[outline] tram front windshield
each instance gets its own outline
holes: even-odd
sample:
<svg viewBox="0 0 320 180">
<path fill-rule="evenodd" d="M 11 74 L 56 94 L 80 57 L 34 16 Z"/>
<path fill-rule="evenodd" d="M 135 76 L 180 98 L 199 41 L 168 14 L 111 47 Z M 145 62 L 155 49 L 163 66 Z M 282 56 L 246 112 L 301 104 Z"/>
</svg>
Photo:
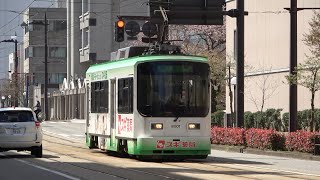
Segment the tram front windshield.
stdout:
<svg viewBox="0 0 320 180">
<path fill-rule="evenodd" d="M 167 61 L 165 62 L 151 62 L 139 64 L 137 68 L 138 74 L 138 90 L 137 88 L 138 96 L 137 102 L 138 104 L 138 110 L 143 116 L 150 117 L 205 117 L 209 111 L 209 67 L 206 63 L 182 61 L 180 62 Z"/>
</svg>

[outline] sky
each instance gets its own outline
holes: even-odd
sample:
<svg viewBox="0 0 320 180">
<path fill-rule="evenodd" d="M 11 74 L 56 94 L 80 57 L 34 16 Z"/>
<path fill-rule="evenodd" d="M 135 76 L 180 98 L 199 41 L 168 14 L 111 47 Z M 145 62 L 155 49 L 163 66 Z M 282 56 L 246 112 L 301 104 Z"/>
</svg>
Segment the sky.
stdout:
<svg viewBox="0 0 320 180">
<path fill-rule="evenodd" d="M 23 42 L 23 28 L 20 26 L 22 22 L 22 17 L 21 13 L 29 7 L 57 7 L 52 2 L 52 0 L 0 0 L 0 41 L 9 39 L 17 33 L 17 38 L 18 42 Z M 0 79 L 7 78 L 8 76 L 8 70 L 9 54 L 14 52 L 14 43 L 2 42 L 0 45 Z"/>
</svg>

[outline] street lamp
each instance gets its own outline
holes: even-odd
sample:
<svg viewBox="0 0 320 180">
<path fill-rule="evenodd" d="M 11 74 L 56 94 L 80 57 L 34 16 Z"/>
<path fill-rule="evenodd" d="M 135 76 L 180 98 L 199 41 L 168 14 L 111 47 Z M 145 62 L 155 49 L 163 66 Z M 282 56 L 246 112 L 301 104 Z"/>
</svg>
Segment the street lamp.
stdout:
<svg viewBox="0 0 320 180">
<path fill-rule="evenodd" d="M 5 40 L 0 41 L 1 42 L 10 42 L 15 43 L 15 48 L 14 65 L 14 75 L 15 89 L 15 93 L 14 106 L 18 107 L 18 79 L 17 75 L 18 71 L 18 64 L 17 47 L 17 37 L 15 33 L 15 36 L 11 36 L 11 39 Z"/>
<path fill-rule="evenodd" d="M 45 59 L 44 66 L 45 76 L 44 93 L 44 113 L 45 117 L 48 117 L 48 76 L 47 63 L 48 65 L 47 58 L 48 54 L 47 39 L 47 27 L 48 25 L 47 20 L 47 16 L 45 11 L 44 14 L 44 22 L 30 22 L 29 24 L 39 25 L 43 25 L 45 27 L 44 31 L 45 45 L 44 50 L 45 48 Z M 28 25 L 24 22 L 20 25 L 25 27 Z"/>
<path fill-rule="evenodd" d="M 237 101 L 236 92 L 237 88 L 236 90 L 237 82 L 237 77 L 232 77 L 231 80 L 231 85 L 233 85 L 234 89 L 233 93 L 234 105 L 234 111 L 236 114 L 237 110 L 237 103 L 236 99 Z M 238 122 L 238 120 L 235 121 Z M 237 126 L 238 128 L 238 123 Z M 239 118 L 238 116 L 237 118 Z"/>
</svg>

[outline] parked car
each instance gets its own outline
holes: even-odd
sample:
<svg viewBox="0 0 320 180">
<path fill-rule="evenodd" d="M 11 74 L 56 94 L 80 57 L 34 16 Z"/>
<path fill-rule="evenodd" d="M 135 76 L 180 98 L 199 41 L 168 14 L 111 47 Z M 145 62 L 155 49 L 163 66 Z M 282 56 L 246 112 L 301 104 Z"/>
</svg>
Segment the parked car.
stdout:
<svg viewBox="0 0 320 180">
<path fill-rule="evenodd" d="M 43 152 L 42 147 L 42 132 L 41 123 L 37 119 L 36 114 L 30 108 L 18 107 L 12 107 L 8 108 L 0 108 L 0 152 L 12 150 L 23 151 L 31 151 L 31 155 L 33 155 L 36 157 L 42 157 Z"/>
</svg>

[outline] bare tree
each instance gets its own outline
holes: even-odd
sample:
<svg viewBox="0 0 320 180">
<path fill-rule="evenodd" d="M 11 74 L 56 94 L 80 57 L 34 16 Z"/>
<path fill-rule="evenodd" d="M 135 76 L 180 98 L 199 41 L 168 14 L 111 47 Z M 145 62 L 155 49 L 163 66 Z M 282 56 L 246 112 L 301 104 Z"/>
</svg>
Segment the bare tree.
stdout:
<svg viewBox="0 0 320 180">
<path fill-rule="evenodd" d="M 225 50 L 226 36 L 225 25 L 219 26 L 211 25 L 213 26 L 189 25 L 171 25 L 170 28 L 169 39 L 174 40 L 182 40 L 180 41 L 175 41 L 175 43 L 180 43 L 183 53 L 187 54 L 204 56 L 208 57 L 209 62 L 211 71 L 211 83 L 212 87 L 211 91 L 212 93 L 211 98 L 212 102 L 211 106 L 212 112 L 221 109 L 225 109 L 225 80 L 224 80 L 226 72 L 226 55 Z"/>
<path fill-rule="evenodd" d="M 18 101 L 18 105 L 23 104 L 24 104 L 24 94 L 23 96 L 25 80 L 24 77 L 14 76 L 13 75 L 12 80 L 9 80 L 9 79 L 4 83 L 2 85 L 1 94 L 6 97 L 8 98 L 7 105 L 10 106 L 14 105 L 14 101 Z"/>
<path fill-rule="evenodd" d="M 250 79 L 251 83 L 253 81 L 255 86 L 254 91 L 253 93 L 252 90 L 250 87 L 246 88 L 248 98 L 255 106 L 258 112 L 263 112 L 265 105 L 266 101 L 270 99 L 274 94 L 278 86 L 278 85 L 274 79 L 272 78 L 270 74 L 265 74 L 267 72 L 272 70 L 271 66 L 270 68 L 266 69 L 259 70 L 259 72 L 264 73 L 264 74 L 258 75 L 255 80 Z"/>
</svg>

